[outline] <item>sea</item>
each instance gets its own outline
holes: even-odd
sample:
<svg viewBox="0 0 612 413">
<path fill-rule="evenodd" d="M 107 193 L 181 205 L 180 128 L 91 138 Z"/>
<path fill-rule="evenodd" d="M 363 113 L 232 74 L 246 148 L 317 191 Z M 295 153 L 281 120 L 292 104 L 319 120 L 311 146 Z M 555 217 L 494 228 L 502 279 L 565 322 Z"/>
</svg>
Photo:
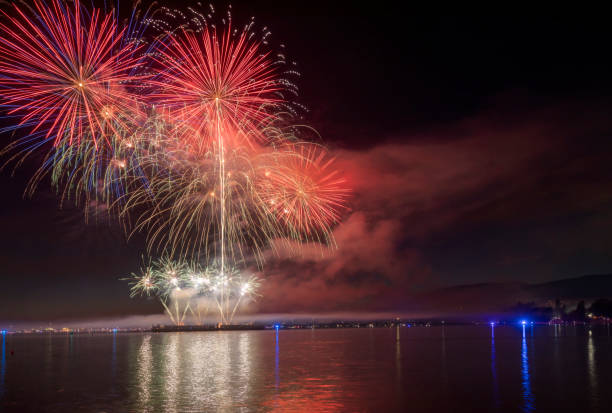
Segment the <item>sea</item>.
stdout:
<svg viewBox="0 0 612 413">
<path fill-rule="evenodd" d="M 609 325 L 591 326 L 489 325 L 459 326 L 402 326 L 387 328 L 280 329 L 276 330 L 44 335 L 2 334 L 0 361 L 0 412 L 409 412 L 612 412 L 612 337 Z"/>
</svg>

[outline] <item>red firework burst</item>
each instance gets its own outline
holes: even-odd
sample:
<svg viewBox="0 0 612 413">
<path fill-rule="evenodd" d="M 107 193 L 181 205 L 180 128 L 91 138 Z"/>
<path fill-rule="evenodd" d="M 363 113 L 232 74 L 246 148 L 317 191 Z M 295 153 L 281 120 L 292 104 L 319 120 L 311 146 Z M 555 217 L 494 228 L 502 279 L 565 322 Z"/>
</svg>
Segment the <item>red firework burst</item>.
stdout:
<svg viewBox="0 0 612 413">
<path fill-rule="evenodd" d="M 14 5 L 14 17 L 2 10 L 4 17 L 8 19 L 8 24 L 0 23 L 0 79 L 2 104 L 10 109 L 9 114 L 18 114 L 21 118 L 19 126 L 32 126 L 32 134 L 38 133 L 46 139 L 53 139 L 56 146 L 60 141 L 69 143 L 82 141 L 84 134 L 90 134 L 94 142 L 121 127 L 125 119 L 133 119 L 138 111 L 137 100 L 126 88 L 125 84 L 135 79 L 131 72 L 139 63 L 134 54 L 137 49 L 124 40 L 125 29 L 119 32 L 113 14 L 103 14 L 97 9 L 90 13 L 82 8 L 78 0 L 70 7 L 62 0 L 52 0 L 48 6 L 40 0 L 34 0 L 32 8 L 27 9 Z"/>
<path fill-rule="evenodd" d="M 346 180 L 334 166 L 335 158 L 330 156 L 327 151 L 317 145 L 304 143 L 292 145 L 282 152 L 274 166 L 263 168 L 258 179 L 258 192 L 268 211 L 287 226 L 292 236 L 312 238 L 317 238 L 317 234 L 329 235 L 329 231 L 334 224 L 340 221 L 342 212 L 346 207 L 349 190 L 346 184 Z"/>
<path fill-rule="evenodd" d="M 269 108 L 280 100 L 275 93 L 281 88 L 271 61 L 266 54 L 262 54 L 258 43 L 250 40 L 247 32 L 233 35 L 230 26 L 219 39 L 215 29 L 206 28 L 201 33 L 183 32 L 178 35 L 170 35 L 165 43 L 160 49 L 160 56 L 155 60 L 165 68 L 152 83 L 157 90 L 152 97 L 170 108 L 174 121 L 186 132 L 182 135 L 190 139 L 198 139 L 199 146 L 207 146 L 219 132 L 223 133 L 226 145 L 231 145 L 231 138 L 259 141 L 266 140 L 261 126 L 275 116 Z"/>
</svg>

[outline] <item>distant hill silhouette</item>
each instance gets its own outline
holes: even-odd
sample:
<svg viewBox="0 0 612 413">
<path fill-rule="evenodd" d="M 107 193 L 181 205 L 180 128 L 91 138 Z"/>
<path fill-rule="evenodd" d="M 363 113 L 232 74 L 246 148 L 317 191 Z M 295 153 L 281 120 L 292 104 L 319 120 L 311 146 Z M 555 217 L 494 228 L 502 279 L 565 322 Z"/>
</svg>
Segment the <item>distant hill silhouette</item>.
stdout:
<svg viewBox="0 0 612 413">
<path fill-rule="evenodd" d="M 443 314 L 459 314 L 502 313 L 519 303 L 532 303 L 536 305 L 551 306 L 555 299 L 559 299 L 571 305 L 579 300 L 592 301 L 598 298 L 612 298 L 612 274 L 603 274 L 601 275 L 589 275 L 538 284 L 518 283 L 486 283 L 466 285 L 461 285 L 438 289 L 413 296 L 410 302 L 406 303 L 411 311 L 424 311 L 439 312 Z"/>
<path fill-rule="evenodd" d="M 608 298 L 612 298 L 612 274 L 605 274 L 601 275 L 587 275 L 579 277 L 560 280 L 541 284 L 528 285 L 525 287 L 537 297 L 545 299 L 552 299 L 556 298 L 563 299 L 585 299 Z"/>
</svg>

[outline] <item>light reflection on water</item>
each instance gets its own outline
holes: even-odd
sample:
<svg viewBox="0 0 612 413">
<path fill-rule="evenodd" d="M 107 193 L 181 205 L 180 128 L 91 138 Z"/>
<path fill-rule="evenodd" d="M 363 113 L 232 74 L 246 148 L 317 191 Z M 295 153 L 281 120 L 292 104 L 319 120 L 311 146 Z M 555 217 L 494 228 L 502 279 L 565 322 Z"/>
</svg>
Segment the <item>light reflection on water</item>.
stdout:
<svg viewBox="0 0 612 413">
<path fill-rule="evenodd" d="M 150 391 L 152 380 L 152 375 L 153 361 L 151 343 L 151 335 L 148 334 L 144 336 L 137 355 L 137 371 L 138 405 L 142 407 L 144 411 L 149 410 L 151 399 L 151 395 Z"/>
<path fill-rule="evenodd" d="M 442 326 L 442 335 L 441 368 L 441 382 L 442 388 L 445 392 L 448 391 L 448 381 L 449 381 L 447 364 L 446 341 L 446 326 Z"/>
<path fill-rule="evenodd" d="M 279 382 L 280 384 L 279 367 L 279 330 L 277 327 L 275 330 L 275 388 L 278 392 Z"/>
<path fill-rule="evenodd" d="M 179 365 L 179 356 L 177 343 L 180 337 L 178 334 L 166 335 L 167 341 L 164 346 L 165 350 L 160 355 L 160 359 L 163 360 L 162 365 L 162 372 L 160 376 L 164 379 L 163 393 L 165 397 L 163 401 L 163 410 L 167 412 L 176 411 L 177 405 L 176 395 L 179 389 L 179 380 L 180 376 Z M 184 389 L 187 391 L 190 389 Z"/>
<path fill-rule="evenodd" d="M 596 353 L 594 341 L 593 334 L 592 330 L 588 330 L 587 350 L 588 358 L 588 372 L 591 396 L 590 398 L 592 407 L 594 408 L 598 406 L 598 390 L 596 361 L 595 357 Z"/>
<path fill-rule="evenodd" d="M 586 329 L 570 328 L 561 335 L 561 327 L 518 328 L 514 326 L 425 328 L 294 330 L 122 334 L 93 336 L 22 337 L 10 336 L 3 338 L 0 371 L 0 411 L 119 411 L 136 412 L 275 411 L 381 411 L 527 411 L 542 410 L 561 410 L 569 405 L 580 406 L 580 411 L 604 411 L 612 402 L 612 395 L 600 389 L 610 387 L 612 359 L 606 326 L 589 334 Z"/>
<path fill-rule="evenodd" d="M 138 390 L 134 405 L 139 407 L 142 411 L 157 411 L 178 412 L 187 409 L 210 408 L 233 409 L 244 405 L 250 390 L 250 372 L 252 368 L 253 358 L 250 354 L 251 349 L 249 332 L 231 333 L 222 332 L 206 334 L 175 333 L 171 334 L 144 334 L 136 356 L 136 374 L 132 383 Z"/>
<path fill-rule="evenodd" d="M 4 333 L 0 333 L 1 340 L 2 340 L 0 360 L 0 400 L 2 399 L 4 392 L 4 386 L 6 366 L 6 339 Z"/>
<path fill-rule="evenodd" d="M 523 409 L 521 409 L 525 412 L 530 412 L 534 411 L 534 398 L 531 389 L 531 385 L 529 369 L 529 359 L 528 354 L 527 341 L 525 335 L 525 326 L 523 326 L 523 331 L 521 353 L 521 369 L 522 385 Z"/>
<path fill-rule="evenodd" d="M 495 329 L 494 325 L 491 325 L 491 373 L 493 385 L 493 399 L 494 403 L 495 411 L 498 411 L 500 407 L 499 384 L 498 382 L 496 360 L 495 341 L 495 334 L 494 329 Z"/>
<path fill-rule="evenodd" d="M 401 360 L 401 350 L 400 333 L 400 329 L 399 324 L 396 328 L 396 334 L 395 357 L 395 361 L 396 382 L 399 384 L 397 385 L 401 384 L 401 373 L 402 369 Z"/>
</svg>

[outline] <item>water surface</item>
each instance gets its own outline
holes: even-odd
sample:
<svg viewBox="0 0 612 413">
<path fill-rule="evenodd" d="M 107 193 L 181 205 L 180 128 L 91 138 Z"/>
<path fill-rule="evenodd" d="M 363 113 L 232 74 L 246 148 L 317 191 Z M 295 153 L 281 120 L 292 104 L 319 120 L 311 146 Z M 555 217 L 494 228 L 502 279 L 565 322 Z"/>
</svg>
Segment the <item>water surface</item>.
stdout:
<svg viewBox="0 0 612 413">
<path fill-rule="evenodd" d="M 54 336 L 2 336 L 0 360 L 0 411 L 101 412 L 314 411 L 369 411 L 452 412 L 577 411 L 608 412 L 612 403 L 612 340 L 609 327 L 557 326 L 527 327 L 524 332 L 520 327 L 437 327 L 240 331 Z"/>
</svg>

